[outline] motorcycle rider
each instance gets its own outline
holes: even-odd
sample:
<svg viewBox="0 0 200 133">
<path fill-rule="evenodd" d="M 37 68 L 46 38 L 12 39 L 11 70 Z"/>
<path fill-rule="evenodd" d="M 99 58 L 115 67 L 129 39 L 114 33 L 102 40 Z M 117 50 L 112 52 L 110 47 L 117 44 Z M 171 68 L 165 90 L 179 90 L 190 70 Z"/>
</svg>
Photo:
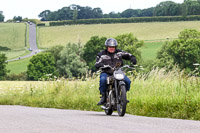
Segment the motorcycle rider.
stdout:
<svg viewBox="0 0 200 133">
<path fill-rule="evenodd" d="M 105 43 L 106 49 L 98 53 L 97 58 L 96 56 L 96 61 L 95 65 L 96 69 L 99 69 L 100 67 L 104 67 L 107 65 L 111 66 L 112 68 L 116 66 L 116 63 L 120 63 L 122 67 L 123 65 L 123 60 L 121 59 L 129 60 L 133 63 L 131 64 L 136 64 L 137 62 L 135 56 L 134 56 L 131 54 L 118 49 L 116 49 L 118 44 L 116 40 L 114 38 L 110 38 L 105 41 Z M 102 105 L 105 103 L 106 99 L 106 92 L 107 86 L 106 82 L 107 80 L 107 76 L 112 75 L 112 70 L 107 68 L 108 69 L 104 68 L 106 69 L 103 69 L 101 74 L 100 75 L 100 83 L 99 87 L 100 93 L 102 96 L 100 100 L 97 105 Z M 126 75 L 124 79 L 124 80 L 126 84 L 126 91 L 128 91 L 130 90 L 130 86 L 131 82 L 129 78 Z"/>
</svg>

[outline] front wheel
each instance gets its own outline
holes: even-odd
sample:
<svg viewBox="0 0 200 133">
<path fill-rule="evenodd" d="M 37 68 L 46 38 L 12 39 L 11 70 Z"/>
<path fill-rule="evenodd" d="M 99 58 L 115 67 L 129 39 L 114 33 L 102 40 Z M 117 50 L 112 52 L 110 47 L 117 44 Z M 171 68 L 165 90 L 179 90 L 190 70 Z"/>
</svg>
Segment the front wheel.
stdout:
<svg viewBox="0 0 200 133">
<path fill-rule="evenodd" d="M 124 116 L 125 115 L 127 102 L 126 91 L 125 85 L 121 85 L 119 89 L 118 97 L 119 101 L 118 105 L 117 103 L 117 109 L 119 117 L 120 116 Z"/>
</svg>

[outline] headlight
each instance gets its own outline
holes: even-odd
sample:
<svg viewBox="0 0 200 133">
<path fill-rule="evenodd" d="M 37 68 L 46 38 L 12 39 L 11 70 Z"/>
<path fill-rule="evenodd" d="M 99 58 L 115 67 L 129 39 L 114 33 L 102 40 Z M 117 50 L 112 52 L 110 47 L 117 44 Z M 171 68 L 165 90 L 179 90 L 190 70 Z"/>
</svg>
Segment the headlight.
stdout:
<svg viewBox="0 0 200 133">
<path fill-rule="evenodd" d="M 115 78 L 119 80 L 120 80 L 124 79 L 124 75 L 122 74 L 115 74 Z"/>
</svg>

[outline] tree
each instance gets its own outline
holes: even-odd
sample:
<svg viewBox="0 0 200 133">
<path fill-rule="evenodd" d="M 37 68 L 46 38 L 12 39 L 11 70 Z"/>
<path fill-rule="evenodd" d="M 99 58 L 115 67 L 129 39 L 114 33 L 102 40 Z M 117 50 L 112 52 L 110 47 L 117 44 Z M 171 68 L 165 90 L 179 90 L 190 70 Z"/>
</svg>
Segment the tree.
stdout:
<svg viewBox="0 0 200 133">
<path fill-rule="evenodd" d="M 52 53 L 48 53 L 46 52 L 44 53 L 40 53 L 32 57 L 30 61 L 29 62 L 27 70 L 27 75 L 29 80 L 36 80 L 43 79 L 47 79 L 51 77 L 54 77 L 56 74 L 56 70 L 54 58 L 51 54 Z"/>
<path fill-rule="evenodd" d="M 40 20 L 42 21 L 47 21 L 48 19 L 48 15 L 52 12 L 50 10 L 46 10 L 42 12 L 37 16 L 42 19 Z"/>
<path fill-rule="evenodd" d="M 188 73 L 194 70 L 195 68 L 196 67 L 192 64 L 199 63 L 200 63 L 200 32 L 196 31 L 198 30 L 190 29 L 186 29 L 181 32 L 180 31 L 179 38 L 176 40 L 174 40 L 163 47 L 157 58 L 162 61 L 163 64 L 167 64 L 167 62 L 171 62 L 174 64 L 178 64 L 181 69 L 185 69 L 187 73 Z M 166 59 L 165 61 L 162 59 Z"/>
<path fill-rule="evenodd" d="M 0 52 L 0 80 L 4 80 L 5 78 L 5 77 L 9 71 L 9 70 L 6 69 L 7 61 L 6 63 L 7 57 L 6 58 L 5 54 L 1 54 Z"/>
<path fill-rule="evenodd" d="M 101 51 L 107 48 L 105 46 L 106 37 L 102 37 L 94 36 L 92 37 L 91 37 L 89 41 L 84 45 L 83 52 L 83 59 L 88 63 L 86 64 L 90 67 L 88 68 L 94 72 L 96 70 L 94 64 L 95 66 L 96 58 L 97 54 Z M 139 48 L 143 45 L 143 41 L 139 41 L 136 37 L 132 36 L 134 35 L 130 33 L 128 34 L 124 34 L 116 36 L 118 37 L 114 37 L 118 42 L 118 48 L 130 53 L 136 56 L 136 57 L 139 61 L 141 58 L 141 54 L 138 50 L 138 48 Z"/>
<path fill-rule="evenodd" d="M 54 58 L 55 62 L 55 65 L 57 69 L 58 67 L 57 61 L 61 59 L 60 54 L 61 52 L 64 48 L 64 46 L 60 45 L 56 45 L 58 46 L 54 46 L 47 50 L 46 52 L 50 52 Z"/>
<path fill-rule="evenodd" d="M 139 9 L 136 10 L 132 9 L 128 9 L 124 11 L 121 13 L 121 16 L 126 18 L 133 17 L 139 17 L 141 13 L 141 10 Z"/>
<path fill-rule="evenodd" d="M 153 12 L 155 8 L 156 7 L 152 7 L 150 8 L 144 9 L 142 10 L 140 15 L 143 16 L 153 16 Z"/>
<path fill-rule="evenodd" d="M 141 52 L 137 49 L 141 47 L 142 47 L 144 43 L 143 41 L 139 41 L 136 37 L 134 37 L 132 33 L 130 33 L 126 34 L 118 35 L 118 36 L 114 38 L 118 41 L 118 48 L 130 53 L 134 55 L 134 57 L 135 55 L 137 60 L 141 60 Z"/>
<path fill-rule="evenodd" d="M 166 2 L 162 2 L 155 7 L 154 11 L 153 15 L 154 13 L 154 16 L 173 16 L 180 15 L 179 13 L 181 12 L 181 8 L 177 3 L 170 1 L 164 1 Z"/>
<path fill-rule="evenodd" d="M 107 38 L 105 37 L 94 36 L 92 37 L 91 37 L 89 41 L 85 44 L 83 50 L 83 54 L 82 56 L 85 61 L 86 61 L 87 65 L 88 66 L 90 67 L 88 68 L 94 72 L 96 70 L 94 64 L 95 66 L 96 58 L 96 57 L 98 53 L 99 52 L 104 49 L 105 49 L 105 42 Z"/>
<path fill-rule="evenodd" d="M 16 21 L 22 22 L 20 21 L 22 21 L 22 17 L 20 16 L 14 16 L 13 19 L 13 21 L 17 22 Z"/>
<path fill-rule="evenodd" d="M 57 62 L 57 69 L 59 73 L 60 76 L 65 76 L 63 77 L 68 78 L 77 77 L 75 78 L 81 77 L 85 75 L 88 69 L 87 65 L 86 67 L 86 62 L 81 58 L 82 50 L 81 45 L 79 44 L 74 44 L 68 43 L 65 48 L 61 51 L 60 55 L 60 59 Z"/>
<path fill-rule="evenodd" d="M 4 20 L 4 16 L 2 11 L 0 11 L 0 22 L 3 22 Z"/>
<path fill-rule="evenodd" d="M 121 18 L 121 17 L 120 13 L 110 12 L 109 14 L 109 18 Z"/>
</svg>

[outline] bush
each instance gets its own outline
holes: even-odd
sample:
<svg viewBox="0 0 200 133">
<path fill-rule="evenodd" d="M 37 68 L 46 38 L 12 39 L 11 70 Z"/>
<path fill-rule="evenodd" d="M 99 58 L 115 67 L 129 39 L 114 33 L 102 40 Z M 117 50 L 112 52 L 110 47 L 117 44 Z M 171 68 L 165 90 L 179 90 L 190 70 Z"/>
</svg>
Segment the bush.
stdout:
<svg viewBox="0 0 200 133">
<path fill-rule="evenodd" d="M 57 69 L 59 73 L 60 76 L 65 76 L 63 77 L 69 78 L 76 77 L 76 78 L 84 76 L 87 72 L 88 68 L 85 61 L 82 59 L 80 55 L 82 54 L 82 48 L 80 44 L 74 44 L 68 43 L 64 49 L 60 52 L 60 59 L 58 59 L 57 64 Z"/>
<path fill-rule="evenodd" d="M 29 80 L 32 80 L 46 79 L 53 78 L 55 75 L 56 77 L 56 71 L 55 62 L 53 56 L 49 53 L 45 52 L 47 53 L 40 53 L 36 55 L 31 58 L 29 64 L 28 63 L 27 76 Z"/>
<path fill-rule="evenodd" d="M 4 51 L 11 50 L 10 48 L 2 46 L 0 46 L 0 51 Z"/>
<path fill-rule="evenodd" d="M 142 52 L 138 51 L 138 48 L 142 47 L 144 44 L 144 42 L 143 41 L 139 41 L 136 37 L 134 37 L 132 33 L 128 33 L 130 34 L 125 34 L 119 35 L 116 37 L 115 38 L 118 42 L 119 45 L 118 46 L 119 49 L 123 49 L 122 50 L 127 52 L 130 53 L 135 56 L 137 60 L 141 60 L 141 53 Z"/>
<path fill-rule="evenodd" d="M 105 42 L 107 38 L 106 37 L 102 37 L 94 36 L 92 37 L 91 37 L 89 41 L 85 44 L 83 50 L 83 54 L 82 56 L 85 61 L 86 61 L 87 65 L 88 66 L 90 67 L 88 68 L 94 72 L 95 70 L 95 66 L 94 66 L 96 61 L 96 57 L 99 52 L 104 49 L 105 49 Z"/>
<path fill-rule="evenodd" d="M 167 43 L 163 46 L 161 50 L 158 54 L 157 58 L 160 62 L 162 66 L 167 65 L 170 63 L 175 64 L 177 64 L 181 69 L 185 69 L 186 71 L 184 72 L 188 73 L 195 70 L 195 68 L 194 64 L 196 63 L 200 63 L 200 32 L 196 31 L 198 30 L 188 29 L 183 30 L 185 31 L 180 32 L 179 37 L 178 39 L 171 42 Z"/>
<path fill-rule="evenodd" d="M 80 19 L 75 21 L 71 20 L 60 21 L 54 22 L 50 22 L 49 25 L 52 26 L 68 25 L 83 24 L 103 24 L 120 23 L 130 23 L 147 22 L 162 22 L 179 21 L 195 21 L 200 20 L 200 15 L 192 15 L 190 16 L 184 16 L 186 17 L 180 16 L 163 16 L 147 17 L 140 17 L 124 18 L 108 18 L 92 19 Z"/>
<path fill-rule="evenodd" d="M 23 72 L 19 74 L 11 74 L 6 76 L 6 80 L 13 81 L 26 81 L 27 79 L 27 73 L 25 72 Z"/>
<path fill-rule="evenodd" d="M 6 69 L 7 61 L 6 63 L 7 57 L 6 58 L 5 54 L 1 54 L 0 52 L 0 80 L 4 80 L 6 76 L 9 71 L 9 70 Z"/>
</svg>

